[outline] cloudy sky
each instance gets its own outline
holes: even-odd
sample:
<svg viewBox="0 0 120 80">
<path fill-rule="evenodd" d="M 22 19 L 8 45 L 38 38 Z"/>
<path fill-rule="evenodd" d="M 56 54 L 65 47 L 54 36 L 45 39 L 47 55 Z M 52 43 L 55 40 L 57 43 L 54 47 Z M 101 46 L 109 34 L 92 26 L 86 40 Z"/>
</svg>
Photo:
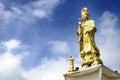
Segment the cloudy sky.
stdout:
<svg viewBox="0 0 120 80">
<path fill-rule="evenodd" d="M 104 65 L 108 67 L 114 71 L 118 70 L 120 73 L 120 41 L 120 24 L 119 26 L 120 20 L 120 8 L 119 10 L 120 1 L 118 0 L 83 0 L 0 0 L 0 80 L 64 80 L 63 74 L 67 73 L 68 68 L 69 64 L 69 55 L 73 55 L 75 59 L 75 66 L 79 66 L 80 68 L 81 61 L 79 50 L 78 35 L 77 37 L 76 32 L 78 25 L 78 18 L 80 18 L 80 10 L 84 7 L 88 7 L 89 10 L 91 14 L 91 19 L 95 20 L 96 25 L 97 27 L 97 31 L 95 35 L 96 44 L 100 50 L 101 58 L 103 61 Z"/>
</svg>

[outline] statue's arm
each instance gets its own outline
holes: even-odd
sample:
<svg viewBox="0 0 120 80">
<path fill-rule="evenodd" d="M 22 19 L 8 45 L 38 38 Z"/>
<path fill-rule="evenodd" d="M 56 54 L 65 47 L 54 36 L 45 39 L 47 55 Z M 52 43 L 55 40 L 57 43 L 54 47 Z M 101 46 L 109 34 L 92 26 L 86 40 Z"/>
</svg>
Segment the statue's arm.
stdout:
<svg viewBox="0 0 120 80">
<path fill-rule="evenodd" d="M 77 31 L 77 35 L 81 35 L 82 30 L 81 25 L 83 23 L 79 22 L 79 25 Z"/>
<path fill-rule="evenodd" d="M 96 26 L 94 21 L 92 19 L 90 22 L 90 31 L 96 32 Z"/>
<path fill-rule="evenodd" d="M 96 28 L 95 22 L 93 21 L 91 26 L 93 27 L 93 31 L 96 32 L 97 29 Z"/>
<path fill-rule="evenodd" d="M 77 33 L 77 35 L 80 35 L 81 30 L 80 32 L 80 26 L 78 26 Z"/>
</svg>

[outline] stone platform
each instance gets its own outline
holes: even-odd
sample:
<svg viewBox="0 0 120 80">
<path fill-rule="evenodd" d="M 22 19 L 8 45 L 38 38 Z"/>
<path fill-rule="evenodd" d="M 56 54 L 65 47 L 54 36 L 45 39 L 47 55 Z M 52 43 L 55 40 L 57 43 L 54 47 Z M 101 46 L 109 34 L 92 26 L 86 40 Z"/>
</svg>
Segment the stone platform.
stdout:
<svg viewBox="0 0 120 80">
<path fill-rule="evenodd" d="M 83 69 L 79 71 L 74 71 L 76 72 L 64 74 L 65 80 L 120 80 L 120 74 L 115 72 L 108 68 L 102 65 L 98 65 L 98 66 L 91 67 L 86 69 Z"/>
</svg>

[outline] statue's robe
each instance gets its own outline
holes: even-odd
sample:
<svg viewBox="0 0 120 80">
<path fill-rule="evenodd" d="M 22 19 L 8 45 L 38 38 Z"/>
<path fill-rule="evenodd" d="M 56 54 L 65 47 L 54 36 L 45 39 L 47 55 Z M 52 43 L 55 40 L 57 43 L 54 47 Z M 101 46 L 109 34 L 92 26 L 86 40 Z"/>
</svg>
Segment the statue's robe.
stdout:
<svg viewBox="0 0 120 80">
<path fill-rule="evenodd" d="M 85 57 L 85 54 L 91 53 L 92 54 L 93 53 L 97 56 L 99 57 L 99 50 L 96 46 L 94 38 L 94 33 L 96 32 L 96 28 L 95 24 L 93 20 L 88 20 L 83 22 L 79 25 L 78 30 L 77 32 L 80 37 L 79 36 L 80 40 L 79 38 L 80 46 L 80 50 L 82 59 L 83 58 Z"/>
</svg>

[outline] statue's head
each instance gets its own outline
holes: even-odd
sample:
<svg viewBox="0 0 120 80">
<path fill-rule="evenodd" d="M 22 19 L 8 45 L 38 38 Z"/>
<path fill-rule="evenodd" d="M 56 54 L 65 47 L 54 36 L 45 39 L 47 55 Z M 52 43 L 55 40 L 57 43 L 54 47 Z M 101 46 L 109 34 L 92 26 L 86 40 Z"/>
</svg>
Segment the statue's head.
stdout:
<svg viewBox="0 0 120 80">
<path fill-rule="evenodd" d="M 81 14 L 82 18 L 84 21 L 89 20 L 90 16 L 90 14 L 87 8 L 85 7 L 81 10 Z"/>
</svg>

